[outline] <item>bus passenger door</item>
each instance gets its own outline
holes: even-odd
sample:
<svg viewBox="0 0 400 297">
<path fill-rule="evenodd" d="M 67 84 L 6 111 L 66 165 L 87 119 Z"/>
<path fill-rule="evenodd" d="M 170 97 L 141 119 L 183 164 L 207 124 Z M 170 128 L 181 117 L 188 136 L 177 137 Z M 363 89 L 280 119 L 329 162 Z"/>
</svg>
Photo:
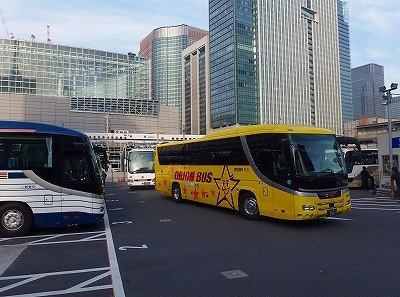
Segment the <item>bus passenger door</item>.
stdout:
<svg viewBox="0 0 400 297">
<path fill-rule="evenodd" d="M 274 212 L 273 217 L 277 218 L 284 219 L 292 220 L 294 217 L 294 196 L 290 192 L 279 190 L 281 189 L 276 188 L 272 188 L 273 206 Z"/>
<path fill-rule="evenodd" d="M 274 217 L 282 219 L 288 219 L 290 220 L 294 218 L 294 197 L 291 188 L 293 184 L 293 176 L 291 173 L 291 168 L 293 167 L 291 154 L 288 146 L 282 145 L 278 145 L 274 147 L 273 158 L 273 168 L 272 179 L 277 185 L 272 188 L 273 193 L 274 209 Z"/>
</svg>

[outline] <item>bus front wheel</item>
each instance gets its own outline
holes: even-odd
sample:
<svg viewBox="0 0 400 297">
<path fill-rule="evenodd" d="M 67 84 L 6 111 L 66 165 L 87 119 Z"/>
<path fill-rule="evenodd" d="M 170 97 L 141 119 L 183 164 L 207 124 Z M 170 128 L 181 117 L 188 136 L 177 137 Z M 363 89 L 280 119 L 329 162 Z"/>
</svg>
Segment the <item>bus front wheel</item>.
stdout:
<svg viewBox="0 0 400 297">
<path fill-rule="evenodd" d="M 254 194 L 250 192 L 248 192 L 243 194 L 240 198 L 239 203 L 239 208 L 240 212 L 244 218 L 251 220 L 256 220 L 260 219 L 260 215 L 257 200 Z"/>
<path fill-rule="evenodd" d="M 30 229 L 32 225 L 33 218 L 31 212 L 27 206 L 23 204 L 19 203 L 7 203 L 0 206 L 0 235 L 8 237 L 17 236 L 21 236 L 27 233 Z"/>
<path fill-rule="evenodd" d="M 173 201 L 174 201 L 179 203 L 183 201 L 181 193 L 180 186 L 179 184 L 175 183 L 174 185 L 173 183 L 172 192 L 172 197 Z"/>
</svg>

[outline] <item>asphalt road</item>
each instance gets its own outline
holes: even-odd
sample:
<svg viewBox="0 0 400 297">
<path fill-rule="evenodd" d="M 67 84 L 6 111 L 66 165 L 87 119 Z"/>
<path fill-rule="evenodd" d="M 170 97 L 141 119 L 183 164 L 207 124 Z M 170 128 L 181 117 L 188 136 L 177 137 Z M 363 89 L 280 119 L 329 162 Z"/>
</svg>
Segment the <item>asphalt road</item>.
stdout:
<svg viewBox="0 0 400 297">
<path fill-rule="evenodd" d="M 18 251 L 18 255 L 4 271 L 0 278 L 0 296 L 113 296 L 172 296 L 266 296 L 270 297 L 295 296 L 399 296 L 400 288 L 400 248 L 400 203 L 392 198 L 379 196 L 364 191 L 352 190 L 352 200 L 353 210 L 348 214 L 326 219 L 303 222 L 288 222 L 265 218 L 259 221 L 249 221 L 242 218 L 237 212 L 190 202 L 178 204 L 150 189 L 129 190 L 125 183 L 108 183 L 106 200 L 108 215 L 103 223 L 79 228 L 58 230 L 41 230 L 18 239 L 0 241 L 0 250 L 5 249 Z"/>
</svg>

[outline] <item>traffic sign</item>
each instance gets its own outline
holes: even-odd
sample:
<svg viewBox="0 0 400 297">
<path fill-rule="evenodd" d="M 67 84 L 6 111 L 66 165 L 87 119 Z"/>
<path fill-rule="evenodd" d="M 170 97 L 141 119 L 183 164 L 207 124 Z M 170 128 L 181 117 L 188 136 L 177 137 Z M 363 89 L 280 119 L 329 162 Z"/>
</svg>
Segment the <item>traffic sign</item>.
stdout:
<svg viewBox="0 0 400 297">
<path fill-rule="evenodd" d="M 392 148 L 400 148 L 400 137 L 395 137 L 393 138 L 392 139 Z"/>
</svg>

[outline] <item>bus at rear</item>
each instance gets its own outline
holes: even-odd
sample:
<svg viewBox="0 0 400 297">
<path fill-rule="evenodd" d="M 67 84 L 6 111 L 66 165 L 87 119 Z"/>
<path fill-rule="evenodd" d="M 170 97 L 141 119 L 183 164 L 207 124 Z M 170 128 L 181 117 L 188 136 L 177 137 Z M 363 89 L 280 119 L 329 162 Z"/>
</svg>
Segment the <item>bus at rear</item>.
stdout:
<svg viewBox="0 0 400 297">
<path fill-rule="evenodd" d="M 154 156 L 154 149 L 148 148 L 140 148 L 130 150 L 127 155 L 127 164 L 126 168 L 127 178 L 127 182 L 128 186 L 132 189 L 136 187 L 155 186 Z"/>
</svg>

